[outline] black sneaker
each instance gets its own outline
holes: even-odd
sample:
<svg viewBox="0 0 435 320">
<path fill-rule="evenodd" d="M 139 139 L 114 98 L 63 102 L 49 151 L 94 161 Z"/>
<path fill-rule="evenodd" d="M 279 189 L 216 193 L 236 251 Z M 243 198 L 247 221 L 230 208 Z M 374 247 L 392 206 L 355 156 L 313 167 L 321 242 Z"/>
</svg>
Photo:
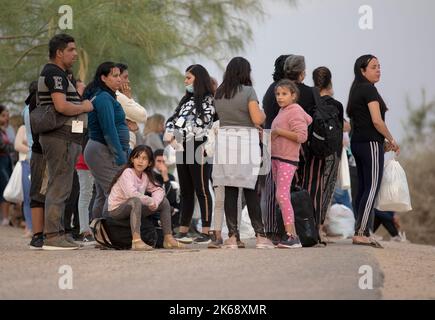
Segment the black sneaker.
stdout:
<svg viewBox="0 0 435 320">
<path fill-rule="evenodd" d="M 193 241 L 193 239 L 189 237 L 187 233 L 183 233 L 179 232 L 175 234 L 174 238 L 180 242 L 186 244 L 191 244 Z"/>
<path fill-rule="evenodd" d="M 38 233 L 34 235 L 33 235 L 29 245 L 29 249 L 34 250 L 42 250 L 43 245 L 44 241 L 44 238 L 42 233 Z"/>
<path fill-rule="evenodd" d="M 290 249 L 297 248 L 302 248 L 302 246 L 299 237 L 296 235 L 288 235 L 286 240 L 281 240 L 277 246 L 279 248 L 286 248 Z"/>
<path fill-rule="evenodd" d="M 199 237 L 195 238 L 194 241 L 195 243 L 206 244 L 210 243 L 211 242 L 211 238 L 209 234 L 201 233 Z"/>
<path fill-rule="evenodd" d="M 93 236 L 89 234 L 85 235 L 86 234 L 80 234 L 74 242 L 77 244 L 84 246 L 89 246 L 97 244 Z"/>
<path fill-rule="evenodd" d="M 214 249 L 218 249 L 222 247 L 223 243 L 223 239 L 220 237 L 218 238 L 215 231 L 210 231 L 209 234 L 211 238 L 211 240 L 209 244 L 208 243 L 208 248 Z"/>
</svg>

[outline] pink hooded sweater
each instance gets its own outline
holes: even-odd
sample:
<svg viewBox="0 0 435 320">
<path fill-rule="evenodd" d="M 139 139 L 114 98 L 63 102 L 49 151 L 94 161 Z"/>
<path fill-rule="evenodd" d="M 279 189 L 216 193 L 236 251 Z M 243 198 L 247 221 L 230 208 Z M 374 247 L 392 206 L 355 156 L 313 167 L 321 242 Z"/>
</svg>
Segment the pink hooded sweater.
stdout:
<svg viewBox="0 0 435 320">
<path fill-rule="evenodd" d="M 277 157 L 286 160 L 299 161 L 299 151 L 302 143 L 306 142 L 308 135 L 308 126 L 312 123 L 312 118 L 303 109 L 299 104 L 292 104 L 286 107 L 281 108 L 278 114 L 272 123 L 271 130 L 279 128 L 287 130 L 297 134 L 297 142 L 290 140 L 283 136 L 279 136 L 272 140 L 271 153 L 272 157 Z"/>
<path fill-rule="evenodd" d="M 123 203 L 132 198 L 139 198 L 144 206 L 149 206 L 153 204 L 159 206 L 165 196 L 165 191 L 160 187 L 156 186 L 150 182 L 146 174 L 142 173 L 141 179 L 137 176 L 133 168 L 126 168 L 113 187 L 108 198 L 108 210 L 111 211 L 119 207 Z M 151 193 L 151 197 L 145 195 L 145 191 Z"/>
</svg>

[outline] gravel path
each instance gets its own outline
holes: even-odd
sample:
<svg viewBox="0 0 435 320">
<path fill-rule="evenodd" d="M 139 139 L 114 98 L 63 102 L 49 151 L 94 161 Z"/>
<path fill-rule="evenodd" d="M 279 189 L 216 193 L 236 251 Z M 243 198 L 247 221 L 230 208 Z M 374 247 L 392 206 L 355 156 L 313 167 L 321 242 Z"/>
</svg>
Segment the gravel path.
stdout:
<svg viewBox="0 0 435 320">
<path fill-rule="evenodd" d="M 170 250 L 157 250 L 150 252 L 113 251 L 88 248 L 75 251 L 52 252 L 27 250 L 28 239 L 21 238 L 22 231 L 8 227 L 0 227 L 0 299 L 194 299 L 256 299 L 378 299 L 435 298 L 434 272 L 435 262 L 435 247 L 385 243 L 386 249 L 382 250 L 359 246 L 352 246 L 349 240 L 341 240 L 324 248 L 307 248 L 295 250 L 256 250 L 254 240 L 247 240 L 248 248 L 236 250 L 213 250 L 194 244 L 191 249 L 182 251 Z M 66 277 L 58 271 L 64 265 L 71 266 L 73 290 L 63 290 L 59 288 L 59 281 Z M 369 273 L 358 273 L 363 265 L 371 267 L 373 272 L 373 289 L 362 290 L 359 285 Z"/>
</svg>

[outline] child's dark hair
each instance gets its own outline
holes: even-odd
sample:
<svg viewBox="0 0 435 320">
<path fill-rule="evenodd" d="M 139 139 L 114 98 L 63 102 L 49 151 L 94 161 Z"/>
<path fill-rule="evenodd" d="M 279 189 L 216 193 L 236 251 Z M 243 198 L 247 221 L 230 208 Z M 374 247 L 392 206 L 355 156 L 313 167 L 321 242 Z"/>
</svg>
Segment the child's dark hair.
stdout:
<svg viewBox="0 0 435 320">
<path fill-rule="evenodd" d="M 149 146 L 145 145 L 137 145 L 132 151 L 129 156 L 127 164 L 118 172 L 112 181 L 109 191 L 110 192 L 113 187 L 116 183 L 124 171 L 129 168 L 134 168 L 133 159 L 134 159 L 140 156 L 140 154 L 145 153 L 147 156 L 149 163 L 148 167 L 144 171 L 148 178 L 150 182 L 156 186 L 161 186 L 155 181 L 153 173 L 154 162 L 154 158 L 152 150 Z"/>
<path fill-rule="evenodd" d="M 331 87 L 332 83 L 332 75 L 330 71 L 327 67 L 322 66 L 317 68 L 313 71 L 313 78 L 314 86 L 321 90 L 324 89 L 328 89 Z"/>
<path fill-rule="evenodd" d="M 281 79 L 276 85 L 274 90 L 276 94 L 276 92 L 279 86 L 280 87 L 287 88 L 292 94 L 295 93 L 296 95 L 295 103 L 299 98 L 300 93 L 298 88 L 294 82 L 288 79 Z"/>
</svg>

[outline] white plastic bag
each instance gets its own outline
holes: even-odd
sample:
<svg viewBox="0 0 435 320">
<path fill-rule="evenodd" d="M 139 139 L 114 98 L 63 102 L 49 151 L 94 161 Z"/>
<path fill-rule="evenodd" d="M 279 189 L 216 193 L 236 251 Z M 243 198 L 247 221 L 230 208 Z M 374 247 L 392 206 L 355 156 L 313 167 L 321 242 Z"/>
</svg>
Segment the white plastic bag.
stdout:
<svg viewBox="0 0 435 320">
<path fill-rule="evenodd" d="M 340 189 L 344 190 L 348 190 L 351 186 L 350 173 L 347 155 L 346 148 L 343 147 L 342 152 L 341 159 L 339 164 L 338 175 L 338 185 Z"/>
<path fill-rule="evenodd" d="M 176 151 L 172 145 L 169 144 L 165 147 L 163 155 L 165 160 L 165 164 L 168 166 L 175 164 L 176 164 Z"/>
<path fill-rule="evenodd" d="M 339 204 L 333 204 L 330 208 L 327 214 L 326 224 L 325 222 L 327 234 L 331 236 L 336 236 L 340 235 L 344 238 L 348 238 L 354 234 L 355 220 L 353 212 L 347 207 L 343 205 Z"/>
<path fill-rule="evenodd" d="M 17 162 L 7 185 L 4 191 L 3 196 L 6 201 L 14 203 L 21 203 L 23 202 L 23 198 L 22 175 L 22 169 L 21 162 Z"/>
<path fill-rule="evenodd" d="M 242 210 L 241 214 L 239 223 L 238 223 L 240 239 L 248 239 L 255 238 L 255 232 L 251 224 L 251 219 L 250 221 L 248 210 L 246 205 Z M 226 217 L 223 222 L 222 233 L 222 237 L 227 239 L 228 235 L 228 228 L 226 224 Z"/>
<path fill-rule="evenodd" d="M 382 180 L 376 203 L 375 208 L 381 211 L 385 211 L 404 212 L 412 210 L 409 191 L 405 172 L 397 160 L 392 159 L 387 161 L 384 166 L 384 171 Z"/>
<path fill-rule="evenodd" d="M 204 148 L 207 155 L 207 156 L 211 157 L 214 155 L 215 151 L 215 145 L 216 137 L 220 124 L 219 120 L 218 120 L 214 122 L 212 128 L 209 129 L 207 135 L 207 141 L 205 144 Z"/>
</svg>

